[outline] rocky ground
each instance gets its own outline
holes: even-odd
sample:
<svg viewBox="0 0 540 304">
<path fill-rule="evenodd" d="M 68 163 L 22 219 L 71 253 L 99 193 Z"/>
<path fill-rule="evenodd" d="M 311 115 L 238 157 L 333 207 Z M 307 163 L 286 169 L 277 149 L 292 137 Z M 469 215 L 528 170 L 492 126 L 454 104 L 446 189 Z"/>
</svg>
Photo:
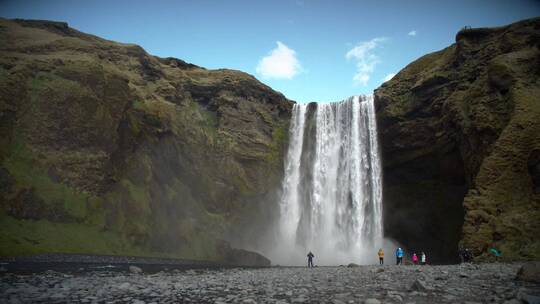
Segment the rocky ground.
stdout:
<svg viewBox="0 0 540 304">
<path fill-rule="evenodd" d="M 117 272 L 104 270 L 81 273 L 63 273 L 52 271 L 29 275 L 4 272 L 0 277 L 0 303 L 61 303 L 70 302 L 93 303 L 332 303 L 336 304 L 347 303 L 540 303 L 540 283 L 522 281 L 515 279 L 521 264 L 464 264 L 440 266 L 397 266 L 317 267 L 312 269 L 297 267 L 278 267 L 251 269 L 191 270 L 184 271 L 174 270 L 149 274 L 136 267 L 131 267 L 131 271 Z"/>
</svg>

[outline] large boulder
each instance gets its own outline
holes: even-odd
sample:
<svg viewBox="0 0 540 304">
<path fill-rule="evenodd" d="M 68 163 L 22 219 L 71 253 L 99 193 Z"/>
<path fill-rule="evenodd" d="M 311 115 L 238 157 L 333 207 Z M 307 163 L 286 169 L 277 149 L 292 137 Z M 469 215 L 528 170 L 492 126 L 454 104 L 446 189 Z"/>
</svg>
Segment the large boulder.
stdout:
<svg viewBox="0 0 540 304">
<path fill-rule="evenodd" d="M 516 278 L 518 280 L 532 282 L 536 283 L 540 283 L 540 262 L 528 262 L 530 263 L 526 263 L 519 268 Z"/>
<path fill-rule="evenodd" d="M 271 265 L 271 261 L 264 256 L 256 252 L 231 247 L 228 242 L 222 242 L 217 245 L 217 250 L 219 254 L 222 258 L 224 263 L 235 266 L 260 267 L 266 267 Z"/>
</svg>

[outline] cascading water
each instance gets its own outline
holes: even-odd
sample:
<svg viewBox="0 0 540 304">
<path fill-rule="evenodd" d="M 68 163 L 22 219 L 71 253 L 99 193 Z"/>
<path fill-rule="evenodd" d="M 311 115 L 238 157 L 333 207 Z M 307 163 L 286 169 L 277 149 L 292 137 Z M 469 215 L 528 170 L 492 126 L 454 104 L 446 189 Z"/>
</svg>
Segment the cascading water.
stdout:
<svg viewBox="0 0 540 304">
<path fill-rule="evenodd" d="M 308 251 L 312 251 L 318 264 L 334 265 L 353 262 L 358 263 L 370 263 L 376 258 L 376 251 L 382 244 L 383 235 L 382 226 L 382 194 L 381 171 L 373 100 L 372 96 L 356 96 L 338 103 L 315 103 L 294 105 L 289 134 L 289 146 L 285 162 L 285 170 L 280 207 L 279 230 L 276 245 L 268 254 L 274 263 L 285 265 L 300 265 L 305 263 L 305 256 Z"/>
</svg>

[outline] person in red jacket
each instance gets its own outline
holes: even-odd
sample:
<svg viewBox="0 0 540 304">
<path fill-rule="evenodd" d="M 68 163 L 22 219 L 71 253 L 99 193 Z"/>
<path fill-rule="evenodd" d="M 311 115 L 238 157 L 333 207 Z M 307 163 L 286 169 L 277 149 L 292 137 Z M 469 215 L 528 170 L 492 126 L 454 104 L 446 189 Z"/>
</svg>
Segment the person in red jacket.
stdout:
<svg viewBox="0 0 540 304">
<path fill-rule="evenodd" d="M 412 259 L 413 264 L 418 264 L 418 258 L 415 252 L 414 254 L 413 252 Z"/>
</svg>

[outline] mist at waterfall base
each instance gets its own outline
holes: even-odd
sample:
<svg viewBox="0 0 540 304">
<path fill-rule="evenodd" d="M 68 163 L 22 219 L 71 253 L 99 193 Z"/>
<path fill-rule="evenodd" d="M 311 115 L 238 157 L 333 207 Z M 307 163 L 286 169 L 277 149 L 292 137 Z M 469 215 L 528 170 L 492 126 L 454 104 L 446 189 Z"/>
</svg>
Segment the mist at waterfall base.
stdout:
<svg viewBox="0 0 540 304">
<path fill-rule="evenodd" d="M 315 265 L 338 265 L 351 263 L 370 264 L 378 262 L 377 252 L 380 247 L 385 249 L 387 259 L 392 258 L 396 245 L 388 240 L 384 240 L 382 220 L 382 187 L 381 164 L 378 145 L 374 105 L 372 96 L 355 96 L 341 102 L 325 103 L 294 104 L 289 131 L 289 145 L 285 160 L 285 170 L 279 205 L 280 213 L 277 220 L 271 248 L 264 253 L 272 260 L 273 264 L 286 265 L 306 265 L 306 255 L 310 250 L 315 256 Z"/>
</svg>

